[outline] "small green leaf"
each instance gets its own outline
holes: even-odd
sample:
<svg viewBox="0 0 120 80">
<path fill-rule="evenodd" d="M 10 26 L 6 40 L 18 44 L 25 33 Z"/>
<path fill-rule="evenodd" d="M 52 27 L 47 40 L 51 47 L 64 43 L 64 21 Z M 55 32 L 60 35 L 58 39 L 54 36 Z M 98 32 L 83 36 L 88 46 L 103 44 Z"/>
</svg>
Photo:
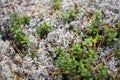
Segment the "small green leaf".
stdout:
<svg viewBox="0 0 120 80">
<path fill-rule="evenodd" d="M 59 73 L 58 78 L 62 78 L 62 75 L 60 74 Z"/>
</svg>

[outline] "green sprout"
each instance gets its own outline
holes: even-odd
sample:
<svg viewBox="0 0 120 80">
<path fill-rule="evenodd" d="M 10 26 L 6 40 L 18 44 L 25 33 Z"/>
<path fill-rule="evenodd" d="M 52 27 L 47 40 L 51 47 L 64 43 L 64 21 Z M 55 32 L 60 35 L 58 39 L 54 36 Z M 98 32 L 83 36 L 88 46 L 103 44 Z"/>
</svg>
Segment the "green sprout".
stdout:
<svg viewBox="0 0 120 80">
<path fill-rule="evenodd" d="M 36 30 L 37 34 L 41 37 L 39 38 L 45 38 L 49 32 L 51 27 L 50 28 L 50 24 L 49 24 L 45 21 L 44 20 L 41 26 L 36 28 Z"/>
<path fill-rule="evenodd" d="M 51 0 L 52 4 L 53 2 L 53 7 L 55 10 L 59 10 L 61 8 L 62 4 L 60 0 Z"/>
</svg>

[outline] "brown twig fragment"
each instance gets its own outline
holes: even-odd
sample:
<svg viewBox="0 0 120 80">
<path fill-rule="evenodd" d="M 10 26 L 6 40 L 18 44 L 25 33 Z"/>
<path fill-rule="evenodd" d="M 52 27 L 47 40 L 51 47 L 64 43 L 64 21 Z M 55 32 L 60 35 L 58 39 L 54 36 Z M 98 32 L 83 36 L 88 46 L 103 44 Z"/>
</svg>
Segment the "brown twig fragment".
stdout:
<svg viewBox="0 0 120 80">
<path fill-rule="evenodd" d="M 99 69 L 101 65 L 102 67 L 103 63 L 104 62 L 100 62 L 98 65 L 91 69 L 93 70 L 91 71 L 95 71 Z"/>
<path fill-rule="evenodd" d="M 21 51 L 17 48 L 16 44 L 12 41 L 10 41 L 10 42 L 14 49 L 18 52 L 19 56 L 22 56 L 23 55 Z"/>
<path fill-rule="evenodd" d="M 55 75 L 62 74 L 67 74 L 64 72 L 53 72 L 48 69 L 47 70 L 49 74 L 51 74 Z"/>
<path fill-rule="evenodd" d="M 107 56 L 106 61 L 109 61 L 114 55 L 115 54 L 111 54 Z"/>
</svg>

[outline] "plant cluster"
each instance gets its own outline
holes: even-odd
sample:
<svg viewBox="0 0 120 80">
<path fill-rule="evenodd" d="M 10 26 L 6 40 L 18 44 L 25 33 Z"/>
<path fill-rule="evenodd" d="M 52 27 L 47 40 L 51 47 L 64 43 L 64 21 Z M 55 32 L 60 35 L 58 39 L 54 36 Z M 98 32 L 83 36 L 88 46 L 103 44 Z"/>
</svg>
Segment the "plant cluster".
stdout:
<svg viewBox="0 0 120 80">
<path fill-rule="evenodd" d="M 77 43 L 73 45 L 69 51 L 69 53 L 64 51 L 65 50 L 60 47 L 55 50 L 55 51 L 57 55 L 57 58 L 55 62 L 57 67 L 60 69 L 58 69 L 59 75 L 63 78 L 68 77 L 68 75 L 74 75 L 75 79 L 76 80 L 104 80 L 109 79 L 110 76 L 108 75 L 107 71 L 108 67 L 104 66 L 104 65 L 97 70 L 98 71 L 94 76 L 91 74 L 94 74 L 94 71 L 92 71 L 92 68 L 95 63 L 95 57 L 97 54 L 97 48 L 100 47 L 108 45 L 110 46 L 111 44 L 117 40 L 117 36 L 118 34 L 117 29 L 112 28 L 103 24 L 101 20 L 101 16 L 100 13 L 94 13 L 92 17 L 93 18 L 90 24 L 92 24 L 91 25 L 89 29 L 90 30 L 84 31 L 83 30 L 83 34 L 87 36 L 83 36 L 83 41 L 81 43 Z M 120 53 L 120 52 L 118 49 L 116 52 Z M 117 75 L 116 79 L 118 77 Z M 74 14 L 73 15 L 74 17 Z"/>
<path fill-rule="evenodd" d="M 96 73 L 94 77 L 92 74 L 94 73 L 91 70 L 92 66 L 95 62 L 95 55 L 97 55 L 97 52 L 96 51 L 89 48 L 87 49 L 89 50 L 84 50 L 82 46 L 79 44 L 74 44 L 72 48 L 71 47 L 71 52 L 68 56 L 66 52 L 60 47 L 59 47 L 55 50 L 58 57 L 56 61 L 56 65 L 59 69 L 60 74 L 58 75 L 63 78 L 64 78 L 62 74 L 64 74 L 64 76 L 68 77 L 68 75 L 73 75 L 75 76 L 75 80 L 92 80 L 103 79 L 103 80 L 108 78 L 107 69 L 105 66 L 101 67 L 98 73 L 97 74 Z"/>
<path fill-rule="evenodd" d="M 95 14 L 94 12 L 92 19 L 93 17 L 93 19 L 90 24 L 91 24 L 90 29 L 88 30 L 86 35 L 88 35 L 88 36 L 93 38 L 95 43 L 99 46 L 97 47 L 101 47 L 103 45 L 110 45 L 115 41 L 117 40 L 117 33 L 118 35 L 117 29 L 115 29 L 109 26 L 103 24 L 101 20 L 101 16 L 100 13 L 96 12 Z"/>
<path fill-rule="evenodd" d="M 41 38 L 45 38 L 49 32 L 51 27 L 50 28 L 50 24 L 49 24 L 44 20 L 41 26 L 40 27 L 36 27 L 36 31 L 37 33 L 40 37 Z"/>
<path fill-rule="evenodd" d="M 23 52 L 21 53 L 25 53 L 23 54 L 24 56 L 27 52 L 27 49 L 30 45 L 30 41 L 29 43 L 30 39 L 31 38 L 25 37 L 25 36 L 22 32 L 22 26 L 23 26 L 30 23 L 30 21 L 29 17 L 25 16 L 24 17 L 20 17 L 16 14 L 13 14 L 10 19 L 11 19 L 12 24 L 10 29 L 11 33 L 11 36 L 15 43 L 18 48 L 19 49 Z"/>
</svg>

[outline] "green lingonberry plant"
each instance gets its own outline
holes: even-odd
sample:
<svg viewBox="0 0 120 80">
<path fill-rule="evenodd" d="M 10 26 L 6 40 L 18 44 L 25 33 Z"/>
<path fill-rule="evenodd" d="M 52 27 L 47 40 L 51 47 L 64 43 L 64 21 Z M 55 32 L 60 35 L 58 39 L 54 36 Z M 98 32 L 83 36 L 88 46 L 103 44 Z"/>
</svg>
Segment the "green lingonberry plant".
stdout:
<svg viewBox="0 0 120 80">
<path fill-rule="evenodd" d="M 120 44 L 118 44 L 117 49 L 115 51 L 115 56 L 118 61 L 118 67 L 120 67 L 120 60 L 119 62 L 120 58 Z M 117 23 L 117 27 L 118 29 L 117 30 L 118 34 L 118 38 L 120 38 L 120 22 Z M 120 73 L 120 68 L 119 71 Z M 112 35 L 112 34 L 111 33 L 111 35 Z"/>
<path fill-rule="evenodd" d="M 68 10 L 67 13 L 60 14 L 63 16 L 65 23 L 67 21 L 71 21 L 75 19 L 76 16 L 79 12 L 79 8 L 78 8 L 74 10 L 72 9 Z"/>
<path fill-rule="evenodd" d="M 74 44 L 72 48 L 71 47 L 71 52 L 70 54 L 65 52 L 63 49 L 63 48 L 60 47 L 55 50 L 55 51 L 57 55 L 56 65 L 59 69 L 60 70 L 58 70 L 60 74 L 58 75 L 62 78 L 60 79 L 64 79 L 65 76 L 67 80 L 68 78 L 69 80 L 69 76 L 72 75 L 73 75 L 75 79 L 73 80 L 99 80 L 97 79 L 102 80 L 104 80 L 109 78 L 107 71 L 108 67 L 104 66 L 103 65 L 93 77 L 93 75 L 94 71 L 93 73 L 92 70 L 91 71 L 93 65 L 95 62 L 95 55 L 98 55 L 95 53 L 97 53 L 96 51 L 89 48 L 86 50 L 83 49 L 82 45 L 78 44 Z"/>
<path fill-rule="evenodd" d="M 41 37 L 39 38 L 45 38 L 49 32 L 51 27 L 50 28 L 50 24 L 49 24 L 44 20 L 41 26 L 36 28 L 36 30 L 37 34 Z"/>
<path fill-rule="evenodd" d="M 87 46 L 91 47 L 93 44 L 93 38 L 91 37 L 89 37 L 85 39 L 84 42 L 81 43 L 85 46 Z"/>
<path fill-rule="evenodd" d="M 116 50 L 114 50 L 115 54 L 115 57 L 118 63 L 117 65 L 118 69 L 118 73 L 120 73 L 120 45 L 119 43 Z M 120 37 L 120 21 L 118 21 L 117 26 L 117 30 L 118 34 L 117 35 L 119 39 Z M 120 79 L 120 74 L 117 74 L 116 79 Z M 112 34 L 111 33 L 111 35 L 112 35 Z"/>
<path fill-rule="evenodd" d="M 117 67 L 118 71 L 117 69 L 117 75 L 115 76 L 115 80 L 119 80 L 120 78 L 120 73 L 119 75 L 120 71 L 120 47 L 119 45 L 119 49 L 115 50 L 115 57 L 117 61 Z"/>
<path fill-rule="evenodd" d="M 11 19 L 12 24 L 10 29 L 11 33 L 11 36 L 15 42 L 15 43 L 18 48 L 19 49 L 23 52 L 21 53 L 25 53 L 23 54 L 24 56 L 27 52 L 27 49 L 30 45 L 30 41 L 29 43 L 30 39 L 30 38 L 25 37 L 23 33 L 22 32 L 22 28 L 21 30 L 22 27 L 20 26 L 27 24 L 31 23 L 30 22 L 29 18 L 26 16 L 22 17 L 22 18 L 17 15 L 18 14 L 13 14 L 10 19 Z"/>
<path fill-rule="evenodd" d="M 92 36 L 93 39 L 97 41 L 95 41 L 96 43 L 96 45 L 99 41 L 103 42 L 104 46 L 105 44 L 110 45 L 113 44 L 111 43 L 117 40 L 117 36 L 118 34 L 117 29 L 113 29 L 108 26 L 104 26 L 104 25 L 101 20 L 101 16 L 100 13 L 96 12 L 98 13 L 94 13 L 92 18 L 93 18 L 92 22 L 90 23 L 91 25 L 90 29 L 87 31 L 87 35 L 90 36 Z M 102 27 L 103 26 L 105 27 Z"/>
<path fill-rule="evenodd" d="M 34 50 L 30 51 L 30 55 L 33 60 L 36 56 L 34 51 L 32 51 Z"/>
<path fill-rule="evenodd" d="M 120 45 L 118 45 L 116 50 L 115 51 L 115 56 L 118 61 L 118 65 L 120 68 L 120 60 L 119 62 L 120 58 Z"/>
<path fill-rule="evenodd" d="M 115 76 L 115 80 L 119 80 L 120 78 L 120 73 L 119 75 L 120 71 L 120 44 L 118 45 L 116 50 L 114 50 L 115 54 L 115 57 L 117 61 L 117 66 L 118 70 L 117 73 L 119 73 Z"/>
<path fill-rule="evenodd" d="M 100 21 L 101 17 L 100 13 L 96 12 L 97 13 L 94 13 L 92 18 L 93 18 L 92 22 L 89 24 L 91 25 L 89 31 L 88 29 L 87 35 L 90 36 L 94 37 L 98 34 L 99 30 L 99 27 L 103 25 L 104 24 Z"/>
<path fill-rule="evenodd" d="M 108 67 L 106 66 L 101 66 L 99 70 L 96 74 L 94 78 L 96 80 L 106 80 L 110 78 L 110 77 L 107 72 L 108 71 Z"/>
<path fill-rule="evenodd" d="M 118 32 L 116 30 L 106 27 L 104 30 L 104 36 L 103 34 L 105 42 L 108 44 L 110 44 L 114 41 L 118 40 L 117 37 Z"/>
<path fill-rule="evenodd" d="M 62 4 L 60 0 L 52 0 L 50 1 L 54 4 L 53 5 L 54 10 L 59 10 L 61 8 Z"/>
<path fill-rule="evenodd" d="M 59 69 L 59 72 L 63 72 L 67 74 L 72 73 L 70 72 L 75 71 L 72 69 L 74 69 L 76 65 L 73 65 L 73 60 L 65 54 L 64 50 L 60 47 L 55 50 L 55 51 L 57 55 L 58 56 L 56 61 L 56 65 Z M 63 77 L 62 74 L 59 74 L 60 77 Z"/>
<path fill-rule="evenodd" d="M 120 21 L 118 21 L 117 25 L 116 25 L 118 29 L 117 28 L 118 36 L 119 38 L 120 36 Z"/>
<path fill-rule="evenodd" d="M 30 20 L 28 16 L 25 16 L 21 18 L 21 24 L 25 25 L 26 23 L 28 25 L 30 22 Z"/>
<path fill-rule="evenodd" d="M 95 58 L 94 60 L 94 56 L 96 53 L 94 50 L 90 49 L 86 51 L 84 51 L 84 50 L 79 44 L 75 44 L 71 49 L 72 53 L 69 55 L 66 54 L 62 48 L 58 48 L 57 47 L 56 52 L 58 55 L 58 59 L 56 60 L 56 64 L 58 68 L 59 66 L 59 71 L 62 72 L 66 73 L 67 74 L 71 74 L 75 76 L 76 80 L 85 79 L 90 79 L 92 77 L 91 74 L 91 66 L 93 65 Z"/>
</svg>

